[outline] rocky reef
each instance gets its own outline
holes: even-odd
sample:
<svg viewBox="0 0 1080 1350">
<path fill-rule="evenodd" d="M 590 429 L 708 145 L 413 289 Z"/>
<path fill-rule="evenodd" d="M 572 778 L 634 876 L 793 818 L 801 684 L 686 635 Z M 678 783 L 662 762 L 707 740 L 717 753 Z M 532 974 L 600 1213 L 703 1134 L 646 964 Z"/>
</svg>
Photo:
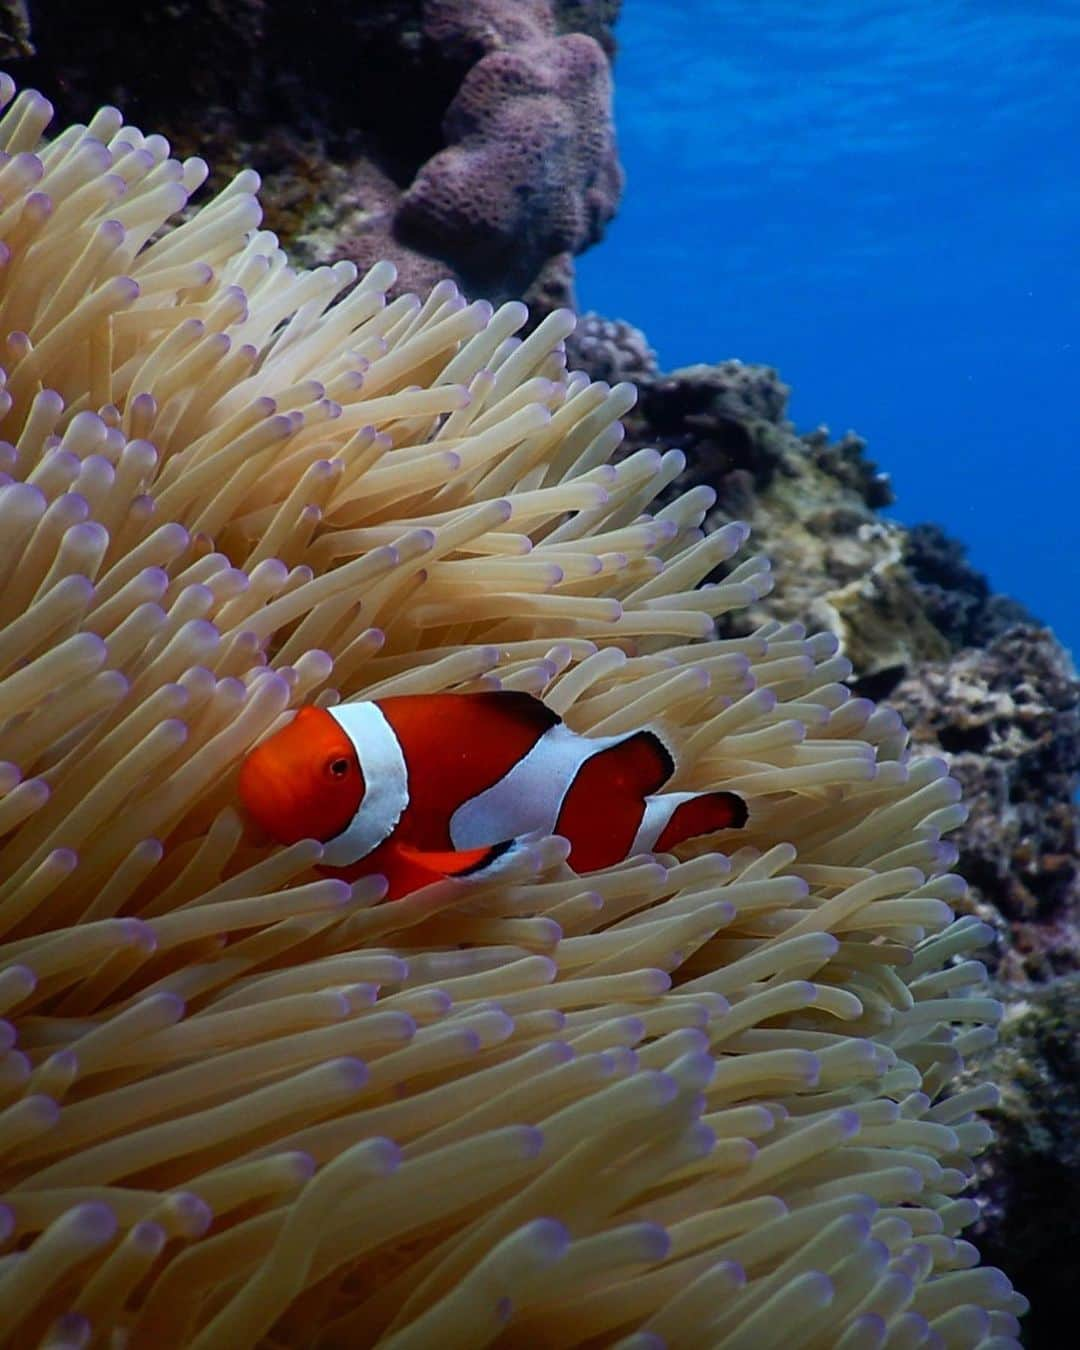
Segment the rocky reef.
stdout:
<svg viewBox="0 0 1080 1350">
<path fill-rule="evenodd" d="M 999 976 L 1010 983 L 1042 982 L 1080 967 L 1080 870 L 1076 853 L 1077 811 L 1075 801 L 1080 760 L 1080 687 L 1068 656 L 1048 629 L 1021 623 L 1007 628 L 982 647 L 965 647 L 944 660 L 913 669 L 896 689 L 892 701 L 902 714 L 916 744 L 938 747 L 949 757 L 951 771 L 962 783 L 970 817 L 953 838 L 960 851 L 960 870 L 972 884 L 971 908 L 1001 933 Z"/>
<path fill-rule="evenodd" d="M 973 1237 L 986 1261 L 1000 1261 L 1031 1298 L 1032 1308 L 1024 1323 L 1024 1344 L 1030 1347 L 1062 1346 L 1061 1328 L 1075 1300 L 1075 1256 L 1080 1238 L 1080 1210 L 1076 1185 L 1080 1169 L 1080 976 L 1074 973 L 1014 994 L 1000 1028 L 994 1076 L 1001 1089 L 1001 1104 L 990 1115 L 995 1127 L 995 1140 L 978 1161 L 977 1198 L 982 1215 L 973 1228 Z"/>
<path fill-rule="evenodd" d="M 4 0 L 0 7 L 0 59 L 22 82 L 46 88 L 61 120 L 86 119 L 103 99 L 123 104 L 129 116 L 161 128 L 177 151 L 204 154 L 222 182 L 239 166 L 253 166 L 261 175 L 268 224 L 306 266 L 347 257 L 364 267 L 383 257 L 398 265 L 398 290 L 423 290 L 444 276 L 495 302 L 524 293 L 547 308 L 572 299 L 573 255 L 597 240 L 617 208 L 622 186 L 611 113 L 611 31 L 618 0 L 351 0 L 319 0 L 300 6 L 281 0 L 180 0 L 152 8 L 126 0 L 110 5 L 108 22 L 75 0 Z"/>
<path fill-rule="evenodd" d="M 681 447 L 687 458 L 680 487 L 705 482 L 718 493 L 709 524 L 745 518 L 774 563 L 778 587 L 738 620 L 744 628 L 766 617 L 802 618 L 837 635 L 859 693 L 893 703 L 919 746 L 939 753 L 964 785 L 969 820 L 950 837 L 972 889 L 964 903 L 1000 935 L 990 960 L 1007 1008 L 995 1075 L 1003 1087 L 998 1141 L 981 1161 L 981 1246 L 1033 1299 L 1028 1344 L 1045 1345 L 1071 1291 L 1064 1264 L 1077 1243 L 1080 985 L 1080 813 L 1080 681 L 1054 635 L 969 566 L 962 545 L 933 525 L 903 526 L 881 513 L 893 502 L 889 482 L 856 435 L 832 439 L 824 427 L 800 433 L 787 418 L 787 390 L 775 369 L 735 360 L 665 372 L 633 319 L 585 315 L 567 346 L 571 363 L 608 382 L 634 381 L 641 395 L 626 419 L 626 447 Z M 448 274 L 468 293 L 494 300 L 523 297 L 541 312 L 574 302 L 573 256 L 598 241 L 618 206 L 622 182 L 610 109 L 617 0 L 315 0 L 301 7 L 279 0 L 180 0 L 154 7 L 117 0 L 106 23 L 73 0 L 4 0 L 0 5 L 0 63 L 49 94 L 62 120 L 84 118 L 105 99 L 123 104 L 131 118 L 164 130 L 179 152 L 205 152 L 222 178 L 243 162 L 263 175 L 267 220 L 300 262 L 393 260 L 402 290 L 423 289 Z"/>
</svg>

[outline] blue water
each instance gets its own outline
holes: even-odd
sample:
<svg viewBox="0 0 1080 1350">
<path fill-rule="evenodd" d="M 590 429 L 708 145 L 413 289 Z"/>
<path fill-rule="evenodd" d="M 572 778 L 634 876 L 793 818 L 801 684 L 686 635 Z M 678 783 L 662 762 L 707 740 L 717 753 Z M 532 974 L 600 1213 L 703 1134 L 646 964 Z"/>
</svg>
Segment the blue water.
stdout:
<svg viewBox="0 0 1080 1350">
<path fill-rule="evenodd" d="M 996 588 L 1017 596 L 1080 654 L 1080 135 L 1080 0 L 625 0 L 617 33 L 616 117 L 628 184 L 622 208 L 605 241 L 579 260 L 579 303 L 644 327 L 664 367 L 733 357 L 775 365 L 793 390 L 791 416 L 802 429 L 825 422 L 835 434 L 852 427 L 869 440 L 869 454 L 893 476 L 899 520 L 934 520 L 963 541 Z"/>
</svg>

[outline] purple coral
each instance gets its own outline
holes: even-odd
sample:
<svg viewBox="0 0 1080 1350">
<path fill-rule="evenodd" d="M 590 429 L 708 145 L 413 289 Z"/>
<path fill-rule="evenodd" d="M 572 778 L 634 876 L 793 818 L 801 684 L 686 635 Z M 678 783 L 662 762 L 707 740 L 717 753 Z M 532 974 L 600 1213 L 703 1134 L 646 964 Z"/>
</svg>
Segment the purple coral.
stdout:
<svg viewBox="0 0 1080 1350">
<path fill-rule="evenodd" d="M 600 237 L 618 202 L 622 184 L 611 116 L 611 84 L 607 58 L 597 41 L 581 33 L 557 35 L 550 4 L 543 0 L 512 4 L 502 0 L 436 0 L 425 8 L 424 37 L 465 60 L 475 59 L 445 114 L 442 131 L 448 146 L 423 165 L 398 207 L 393 227 L 402 244 L 445 258 L 472 287 L 508 294 L 526 288 L 553 254 L 579 251 Z"/>
</svg>

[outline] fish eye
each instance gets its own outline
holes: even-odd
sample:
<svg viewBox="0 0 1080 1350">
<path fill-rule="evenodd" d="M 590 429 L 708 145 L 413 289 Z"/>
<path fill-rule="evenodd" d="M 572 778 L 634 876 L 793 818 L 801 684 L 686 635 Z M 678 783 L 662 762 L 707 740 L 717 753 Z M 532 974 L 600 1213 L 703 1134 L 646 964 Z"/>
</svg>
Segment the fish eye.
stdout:
<svg viewBox="0 0 1080 1350">
<path fill-rule="evenodd" d="M 349 774 L 350 762 L 347 756 L 335 756 L 327 761 L 326 767 L 326 771 L 329 777 L 339 780 L 344 778 Z"/>
</svg>

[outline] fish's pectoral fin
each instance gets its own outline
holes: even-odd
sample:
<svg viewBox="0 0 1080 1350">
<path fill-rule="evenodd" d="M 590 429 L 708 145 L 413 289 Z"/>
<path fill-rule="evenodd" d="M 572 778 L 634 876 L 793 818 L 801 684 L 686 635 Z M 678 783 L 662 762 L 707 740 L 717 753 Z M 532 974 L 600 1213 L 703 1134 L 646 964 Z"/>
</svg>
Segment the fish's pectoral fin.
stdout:
<svg viewBox="0 0 1080 1350">
<path fill-rule="evenodd" d="M 511 839 L 493 845 L 461 850 L 432 851 L 416 849 L 404 844 L 398 845 L 398 850 L 403 858 L 410 863 L 427 871 L 451 878 L 466 878 L 474 875 L 489 867 L 512 848 L 518 841 Z"/>
</svg>

